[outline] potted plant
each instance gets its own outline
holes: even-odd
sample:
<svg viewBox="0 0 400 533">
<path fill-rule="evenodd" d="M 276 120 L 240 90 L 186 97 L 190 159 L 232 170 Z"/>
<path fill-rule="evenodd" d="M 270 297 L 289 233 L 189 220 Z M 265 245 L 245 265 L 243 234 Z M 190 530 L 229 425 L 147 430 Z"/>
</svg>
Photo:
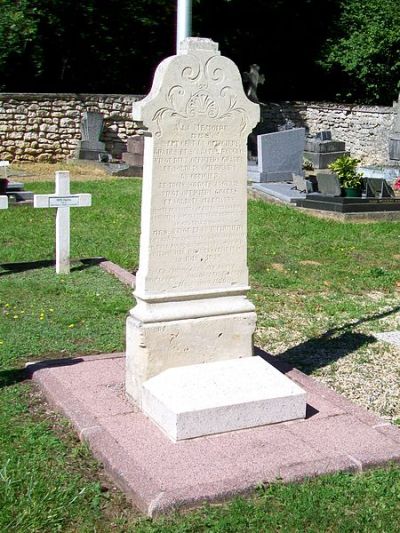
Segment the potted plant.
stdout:
<svg viewBox="0 0 400 533">
<path fill-rule="evenodd" d="M 349 156 L 342 156 L 329 165 L 329 167 L 338 177 L 343 193 L 344 197 L 357 197 L 361 195 L 362 173 L 357 172 L 357 165 L 361 162 L 357 159 Z"/>
</svg>

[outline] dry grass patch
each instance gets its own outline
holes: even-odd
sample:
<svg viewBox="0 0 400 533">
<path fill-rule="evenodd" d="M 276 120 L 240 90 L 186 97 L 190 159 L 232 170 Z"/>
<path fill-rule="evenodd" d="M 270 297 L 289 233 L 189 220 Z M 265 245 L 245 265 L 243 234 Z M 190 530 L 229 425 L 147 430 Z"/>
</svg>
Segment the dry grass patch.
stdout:
<svg viewBox="0 0 400 533">
<path fill-rule="evenodd" d="M 71 179 L 75 181 L 111 180 L 116 178 L 107 173 L 106 170 L 99 165 L 95 164 L 76 162 L 38 163 L 21 162 L 12 164 L 10 173 L 13 180 L 22 182 L 43 181 L 54 181 L 54 176 L 56 171 L 64 170 L 71 172 Z M 12 176 L 12 170 L 23 172 L 24 176 Z"/>
</svg>

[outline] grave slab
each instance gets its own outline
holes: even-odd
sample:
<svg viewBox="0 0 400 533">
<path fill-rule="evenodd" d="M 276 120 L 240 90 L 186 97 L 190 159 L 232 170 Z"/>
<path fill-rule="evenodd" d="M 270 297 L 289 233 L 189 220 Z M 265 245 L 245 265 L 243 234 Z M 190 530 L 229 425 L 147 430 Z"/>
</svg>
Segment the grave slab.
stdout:
<svg viewBox="0 0 400 533">
<path fill-rule="evenodd" d="M 307 392 L 307 415 L 305 419 L 186 440 L 174 443 L 152 422 L 126 399 L 124 389 L 125 359 L 121 353 L 100 356 L 89 356 L 55 362 L 46 361 L 28 366 L 27 370 L 44 392 L 48 400 L 71 419 L 82 440 L 86 441 L 97 458 L 104 463 L 106 470 L 115 482 L 144 513 L 153 516 L 179 509 L 198 506 L 205 502 L 221 501 L 239 494 L 249 494 L 261 483 L 270 483 L 279 479 L 286 482 L 338 471 L 360 471 L 392 461 L 400 461 L 400 429 L 389 424 L 297 370 L 279 365 L 279 369 Z M 260 351 L 260 355 L 277 365 L 280 361 Z"/>
<path fill-rule="evenodd" d="M 284 182 L 280 183 L 253 183 L 252 189 L 260 192 L 269 197 L 275 198 L 283 202 L 296 204 L 298 200 L 306 199 L 306 195 L 307 194 L 293 188 L 295 186 L 291 181 L 290 183 Z"/>
<path fill-rule="evenodd" d="M 8 197 L 6 196 L 1 195 L 0 198 L 0 209 L 7 209 L 8 207 Z"/>
<path fill-rule="evenodd" d="M 281 422 L 306 417 L 306 401 L 304 391 L 272 366 L 259 357 L 248 358 L 168 369 L 144 383 L 142 404 L 143 412 L 148 416 L 174 441 Z"/>
<path fill-rule="evenodd" d="M 390 332 L 382 332 L 374 334 L 374 335 L 378 340 L 386 342 L 395 346 L 400 347 L 400 331 L 392 331 Z"/>
</svg>

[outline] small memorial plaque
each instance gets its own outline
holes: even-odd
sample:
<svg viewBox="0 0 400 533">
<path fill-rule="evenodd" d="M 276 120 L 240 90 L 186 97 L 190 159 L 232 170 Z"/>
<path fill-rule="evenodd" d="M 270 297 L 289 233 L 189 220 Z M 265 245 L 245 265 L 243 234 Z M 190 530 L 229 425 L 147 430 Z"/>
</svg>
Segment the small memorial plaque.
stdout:
<svg viewBox="0 0 400 533">
<path fill-rule="evenodd" d="M 53 197 L 49 197 L 49 202 L 48 206 L 51 207 L 77 207 L 80 205 L 79 196 L 77 195 L 78 196 Z"/>
</svg>

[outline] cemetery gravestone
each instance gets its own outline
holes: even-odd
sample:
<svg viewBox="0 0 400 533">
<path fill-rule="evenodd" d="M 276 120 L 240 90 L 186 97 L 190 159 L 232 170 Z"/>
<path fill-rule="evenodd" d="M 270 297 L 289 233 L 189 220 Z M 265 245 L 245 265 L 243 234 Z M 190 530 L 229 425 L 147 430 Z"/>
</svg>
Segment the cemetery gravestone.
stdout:
<svg viewBox="0 0 400 533">
<path fill-rule="evenodd" d="M 371 197 L 380 198 L 389 198 L 395 196 L 393 191 L 387 183 L 385 179 L 375 178 L 364 178 L 365 194 L 367 198 Z"/>
<path fill-rule="evenodd" d="M 127 139 L 127 152 L 122 154 L 122 158 L 123 162 L 130 166 L 125 173 L 129 175 L 138 176 L 143 176 L 143 165 L 144 143 L 144 135 L 135 135 Z"/>
<path fill-rule="evenodd" d="M 321 131 L 316 134 L 314 138 L 307 138 L 305 145 L 304 157 L 313 163 L 314 168 L 320 169 L 324 169 L 328 168 L 328 165 L 344 155 L 349 155 L 349 152 L 345 152 L 345 142 L 332 140 L 330 131 Z"/>
<path fill-rule="evenodd" d="M 400 95 L 399 93 L 398 102 L 394 104 L 394 108 L 396 109 L 396 113 L 393 125 L 392 131 L 389 137 L 389 160 L 400 160 Z"/>
<path fill-rule="evenodd" d="M 78 159 L 99 161 L 104 155 L 107 159 L 110 159 L 105 149 L 105 144 L 99 140 L 103 129 L 103 116 L 101 113 L 91 112 L 84 112 L 82 117 L 81 126 L 81 131 L 82 139 L 78 144 L 76 152 L 76 156 Z"/>
<path fill-rule="evenodd" d="M 300 175 L 293 174 L 292 177 L 293 185 L 292 189 L 294 189 L 301 193 L 309 193 L 313 192 L 313 190 L 312 183 L 303 176 L 298 176 Z"/>
<path fill-rule="evenodd" d="M 318 190 L 323 196 L 336 197 L 341 196 L 341 188 L 340 183 L 338 177 L 334 174 L 325 174 L 321 173 L 316 175 L 318 186 Z"/>
<path fill-rule="evenodd" d="M 217 44 L 207 39 L 189 38 L 182 42 L 178 54 L 163 61 L 157 69 L 150 94 L 143 100 L 134 104 L 133 117 L 146 127 L 141 223 L 140 259 L 135 292 L 137 303 L 127 320 L 126 373 L 126 393 L 174 439 L 183 438 L 274 421 L 278 410 L 280 420 L 305 416 L 304 392 L 288 380 L 287 394 L 293 399 L 290 410 L 282 408 L 280 398 L 274 397 L 271 409 L 238 415 L 233 388 L 224 396 L 221 392 L 226 384 L 226 375 L 237 381 L 235 390 L 252 391 L 250 376 L 257 372 L 252 354 L 252 340 L 256 317 L 253 304 L 247 299 L 248 281 L 246 241 L 247 196 L 246 192 L 247 136 L 259 119 L 259 106 L 249 101 L 244 93 L 239 70 L 229 59 L 220 56 Z M 221 424 L 210 428 L 207 423 L 217 394 L 231 401 L 232 424 L 225 421 L 230 417 L 219 417 Z M 180 367 L 186 367 L 184 387 L 176 389 Z M 271 396 L 273 387 L 264 387 L 256 398 L 263 403 L 266 388 Z M 201 362 L 204 381 L 199 384 L 197 367 Z M 232 363 L 241 360 L 248 371 Z M 182 432 L 177 430 L 181 423 L 187 428 Z M 240 382 L 246 376 L 247 386 Z M 150 382 L 157 375 L 157 382 Z"/>
<path fill-rule="evenodd" d="M 256 170 L 252 167 L 249 167 L 249 177 L 252 181 L 259 182 L 268 182 L 291 181 L 293 173 L 299 175 L 303 175 L 303 157 L 305 138 L 305 128 L 296 128 L 294 129 L 259 135 L 257 138 L 258 158 L 258 164 Z"/>
<path fill-rule="evenodd" d="M 57 208 L 56 227 L 56 274 L 68 274 L 70 271 L 70 207 L 86 207 L 91 205 L 91 194 L 70 194 L 70 175 L 68 171 L 56 171 L 56 189 L 55 194 L 34 195 L 34 208 Z"/>
</svg>

